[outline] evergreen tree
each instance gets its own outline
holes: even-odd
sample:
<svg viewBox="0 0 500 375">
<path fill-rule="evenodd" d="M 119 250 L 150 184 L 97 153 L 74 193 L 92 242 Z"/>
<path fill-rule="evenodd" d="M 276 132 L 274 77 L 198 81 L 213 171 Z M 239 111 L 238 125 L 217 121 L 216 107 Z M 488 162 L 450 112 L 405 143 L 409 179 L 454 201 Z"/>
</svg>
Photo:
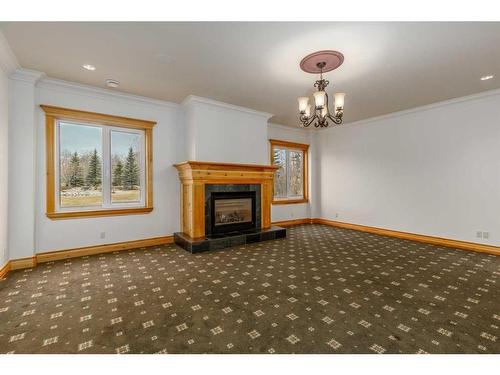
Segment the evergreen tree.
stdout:
<svg viewBox="0 0 500 375">
<path fill-rule="evenodd" d="M 86 179 L 86 184 L 91 187 L 95 189 L 101 185 L 101 165 L 99 156 L 95 148 L 90 157 L 88 171 Z"/>
<path fill-rule="evenodd" d="M 115 186 L 122 186 L 123 184 L 123 165 L 121 161 L 122 160 L 118 160 L 114 169 L 113 174 L 113 178 L 112 185 Z"/>
<path fill-rule="evenodd" d="M 132 147 L 130 147 L 125 163 L 122 180 L 123 184 L 125 190 L 131 190 L 135 188 L 135 186 L 139 185 L 139 169 L 136 160 L 136 156 L 134 152 Z"/>
<path fill-rule="evenodd" d="M 84 182 L 82 168 L 80 164 L 80 158 L 77 152 L 75 152 L 72 156 L 70 162 L 68 183 L 69 181 L 69 187 L 79 187 L 83 186 Z"/>
</svg>

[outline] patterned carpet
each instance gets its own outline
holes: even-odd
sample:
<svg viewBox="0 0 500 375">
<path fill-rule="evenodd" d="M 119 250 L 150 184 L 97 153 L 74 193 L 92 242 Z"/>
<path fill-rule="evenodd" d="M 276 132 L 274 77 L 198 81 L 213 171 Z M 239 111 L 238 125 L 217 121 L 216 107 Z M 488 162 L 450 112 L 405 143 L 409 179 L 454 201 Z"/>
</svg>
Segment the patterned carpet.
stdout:
<svg viewBox="0 0 500 375">
<path fill-rule="evenodd" d="M 445 248 L 349 230 L 319 225 L 308 225 L 288 228 L 288 238 L 192 255 L 173 245 L 112 253 L 43 264 L 33 269 L 11 272 L 0 284 L 0 352 L 19 353 L 499 353 L 500 290 L 497 284 L 500 273 L 500 257 Z"/>
</svg>

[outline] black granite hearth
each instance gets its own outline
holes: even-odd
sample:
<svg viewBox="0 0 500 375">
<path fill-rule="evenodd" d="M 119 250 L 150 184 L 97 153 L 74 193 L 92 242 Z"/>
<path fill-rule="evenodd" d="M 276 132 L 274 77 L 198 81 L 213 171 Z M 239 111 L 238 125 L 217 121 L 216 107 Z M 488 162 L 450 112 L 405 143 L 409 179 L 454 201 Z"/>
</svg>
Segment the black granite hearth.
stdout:
<svg viewBox="0 0 500 375">
<path fill-rule="evenodd" d="M 211 250 L 219 249 L 258 242 L 283 238 L 286 238 L 286 229 L 278 226 L 273 226 L 269 229 L 257 230 L 256 229 L 206 236 L 204 239 L 195 241 L 188 236 L 181 232 L 174 233 L 174 240 L 175 244 L 192 253 L 196 253 Z"/>
</svg>

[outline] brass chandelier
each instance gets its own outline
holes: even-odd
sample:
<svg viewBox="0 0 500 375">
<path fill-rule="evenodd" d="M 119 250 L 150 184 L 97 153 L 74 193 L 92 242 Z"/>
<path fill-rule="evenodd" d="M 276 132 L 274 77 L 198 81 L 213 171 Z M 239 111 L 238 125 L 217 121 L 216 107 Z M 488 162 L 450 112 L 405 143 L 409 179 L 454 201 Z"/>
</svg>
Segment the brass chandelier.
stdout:
<svg viewBox="0 0 500 375">
<path fill-rule="evenodd" d="M 345 93 L 334 93 L 334 109 L 332 114 L 329 108 L 329 97 L 325 90 L 329 83 L 329 81 L 323 78 L 323 73 L 331 71 L 337 68 L 343 63 L 344 57 L 340 52 L 328 50 L 326 51 L 319 51 L 311 54 L 303 58 L 300 64 L 300 68 L 307 73 L 320 74 L 319 79 L 314 83 L 314 87 L 318 90 L 313 94 L 314 100 L 314 109 L 312 113 L 308 97 L 298 97 L 299 111 L 299 119 L 303 127 L 309 127 L 312 123 L 317 128 L 324 128 L 330 125 L 330 121 L 336 125 L 342 124 Z"/>
</svg>

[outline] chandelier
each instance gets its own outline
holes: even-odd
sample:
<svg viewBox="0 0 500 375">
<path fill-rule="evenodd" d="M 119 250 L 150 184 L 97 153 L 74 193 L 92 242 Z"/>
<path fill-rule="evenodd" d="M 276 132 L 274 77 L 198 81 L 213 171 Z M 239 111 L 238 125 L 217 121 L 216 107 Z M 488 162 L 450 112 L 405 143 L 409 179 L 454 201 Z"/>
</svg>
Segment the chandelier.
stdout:
<svg viewBox="0 0 500 375">
<path fill-rule="evenodd" d="M 329 127 L 329 121 L 336 125 L 342 124 L 345 93 L 336 93 L 334 96 L 334 111 L 330 113 L 329 104 L 329 97 L 325 90 L 329 83 L 329 81 L 323 78 L 323 73 L 331 71 L 339 67 L 343 62 L 344 58 L 343 54 L 337 51 L 329 50 L 325 50 L 312 53 L 303 58 L 300 64 L 300 68 L 307 73 L 320 74 L 319 79 L 313 84 L 318 90 L 313 94 L 314 100 L 314 111 L 312 112 L 308 97 L 298 97 L 300 121 L 304 127 L 308 127 L 313 123 L 316 128 Z"/>
</svg>

